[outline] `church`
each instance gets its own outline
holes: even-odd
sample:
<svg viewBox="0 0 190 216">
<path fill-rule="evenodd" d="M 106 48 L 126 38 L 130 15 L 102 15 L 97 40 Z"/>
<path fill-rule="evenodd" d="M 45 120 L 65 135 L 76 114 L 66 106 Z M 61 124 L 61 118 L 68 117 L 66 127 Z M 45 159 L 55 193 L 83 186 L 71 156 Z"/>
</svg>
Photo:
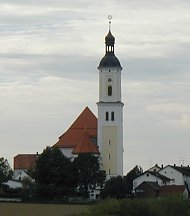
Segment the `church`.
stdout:
<svg viewBox="0 0 190 216">
<path fill-rule="evenodd" d="M 111 29 L 111 20 L 109 20 L 109 31 L 105 38 L 105 55 L 100 61 L 98 68 L 99 74 L 99 101 L 97 102 L 98 112 L 98 118 L 94 115 L 90 109 L 86 107 L 74 122 L 68 129 L 68 130 L 61 135 L 56 143 L 52 145 L 58 147 L 64 155 L 72 159 L 81 153 L 91 153 L 95 155 L 99 155 L 102 165 L 102 169 L 106 171 L 107 178 L 119 175 L 123 176 L 123 107 L 124 105 L 121 100 L 121 74 L 122 68 L 120 63 L 115 54 L 115 38 L 112 34 Z M 14 178 L 18 180 L 21 176 L 21 173 L 25 172 L 29 169 L 35 167 L 35 162 L 39 154 L 20 154 L 14 157 L 14 169 L 15 173 Z"/>
</svg>

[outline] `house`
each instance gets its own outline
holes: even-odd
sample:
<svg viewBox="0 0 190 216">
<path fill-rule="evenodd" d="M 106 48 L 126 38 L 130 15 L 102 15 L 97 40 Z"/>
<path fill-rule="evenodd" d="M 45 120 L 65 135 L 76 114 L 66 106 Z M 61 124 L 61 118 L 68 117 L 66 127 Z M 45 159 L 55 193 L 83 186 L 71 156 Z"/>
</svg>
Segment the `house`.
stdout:
<svg viewBox="0 0 190 216">
<path fill-rule="evenodd" d="M 176 166 L 175 164 L 173 165 L 174 166 L 168 165 L 159 171 L 159 174 L 163 175 L 171 179 L 172 180 L 171 183 L 173 185 L 187 185 L 189 191 L 190 187 L 190 168 L 188 165 L 187 167 L 183 166 Z"/>
<path fill-rule="evenodd" d="M 156 198 L 158 195 L 160 190 L 160 186 L 157 182 L 145 181 L 143 182 L 135 188 L 135 196 L 138 198 L 145 198 L 143 197 Z"/>
<path fill-rule="evenodd" d="M 14 166 L 13 179 L 16 180 L 21 180 L 25 177 L 29 177 L 30 179 L 29 173 L 28 175 L 28 170 L 33 169 L 34 169 L 36 165 L 36 161 L 38 157 L 38 153 L 36 154 L 19 154 L 14 157 Z"/>
<path fill-rule="evenodd" d="M 171 179 L 165 176 L 160 174 L 161 173 L 149 171 L 146 171 L 139 176 L 133 180 L 133 189 L 134 191 L 136 187 L 137 187 L 144 182 L 154 182 L 159 183 L 157 184 L 161 186 L 164 185 L 169 185 L 171 180 Z"/>
<path fill-rule="evenodd" d="M 188 199 L 188 190 L 186 186 L 184 185 L 165 185 L 161 186 L 156 182 L 151 182 L 145 181 L 135 188 L 135 197 L 140 198 L 154 198 L 166 196 L 170 196 L 183 197 L 184 199 Z"/>
</svg>

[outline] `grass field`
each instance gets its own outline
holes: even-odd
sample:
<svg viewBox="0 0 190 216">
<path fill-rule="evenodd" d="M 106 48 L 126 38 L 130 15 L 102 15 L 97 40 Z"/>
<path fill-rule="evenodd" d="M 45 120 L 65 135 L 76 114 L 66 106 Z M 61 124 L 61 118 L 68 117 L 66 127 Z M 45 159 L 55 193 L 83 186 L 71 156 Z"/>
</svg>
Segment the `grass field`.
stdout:
<svg viewBox="0 0 190 216">
<path fill-rule="evenodd" d="M 89 206 L 85 205 L 76 205 L 50 204 L 32 204 L 12 203 L 0 203 L 0 216 L 69 216 L 73 214 L 80 213 L 81 213 L 87 210 Z"/>
</svg>

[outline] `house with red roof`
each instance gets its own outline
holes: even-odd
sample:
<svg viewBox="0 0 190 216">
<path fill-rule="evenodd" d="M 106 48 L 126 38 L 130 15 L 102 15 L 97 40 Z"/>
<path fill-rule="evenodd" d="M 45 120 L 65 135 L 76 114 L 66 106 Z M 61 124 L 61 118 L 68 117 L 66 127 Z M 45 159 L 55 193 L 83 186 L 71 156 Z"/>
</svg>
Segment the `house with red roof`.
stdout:
<svg viewBox="0 0 190 216">
<path fill-rule="evenodd" d="M 13 179 L 16 180 L 21 180 L 26 177 L 30 178 L 30 177 L 27 172 L 31 169 L 34 169 L 36 165 L 36 161 L 38 156 L 38 152 L 37 154 L 19 154 L 14 157 L 14 162 L 13 169 L 14 167 Z"/>
</svg>

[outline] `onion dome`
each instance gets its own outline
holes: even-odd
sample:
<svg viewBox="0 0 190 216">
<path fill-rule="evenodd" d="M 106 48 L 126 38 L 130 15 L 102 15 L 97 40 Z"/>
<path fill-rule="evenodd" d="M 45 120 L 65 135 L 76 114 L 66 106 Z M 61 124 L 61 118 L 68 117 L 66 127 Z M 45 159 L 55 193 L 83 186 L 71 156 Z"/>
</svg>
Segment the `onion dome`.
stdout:
<svg viewBox="0 0 190 216">
<path fill-rule="evenodd" d="M 115 38 L 112 34 L 110 30 L 109 31 L 106 37 L 105 36 L 105 41 L 106 45 L 110 46 L 114 46 L 115 40 Z"/>
<path fill-rule="evenodd" d="M 110 26 L 109 27 L 109 31 L 105 38 L 105 55 L 101 60 L 98 68 L 107 67 L 120 67 L 121 69 L 121 65 L 117 57 L 115 56 L 114 51 L 115 38 L 112 34 L 110 28 Z M 111 22 L 109 22 L 109 26 L 110 24 L 111 26 Z"/>
</svg>

